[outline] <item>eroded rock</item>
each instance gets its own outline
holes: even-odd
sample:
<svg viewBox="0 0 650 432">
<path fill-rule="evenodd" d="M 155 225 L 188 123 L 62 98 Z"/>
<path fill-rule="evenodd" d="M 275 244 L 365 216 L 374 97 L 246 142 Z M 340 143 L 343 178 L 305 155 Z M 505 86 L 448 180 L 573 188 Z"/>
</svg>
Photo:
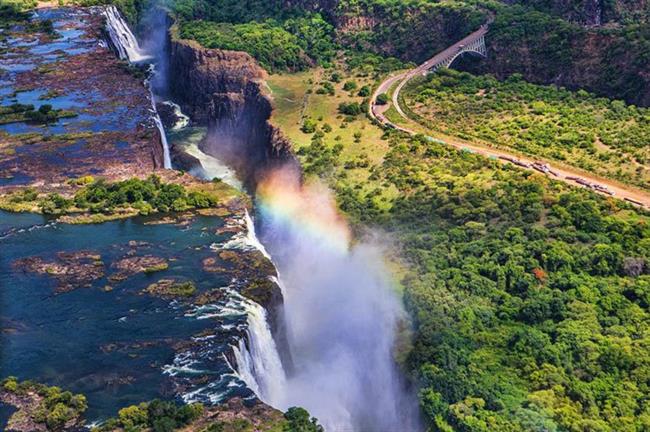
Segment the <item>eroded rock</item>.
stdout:
<svg viewBox="0 0 650 432">
<path fill-rule="evenodd" d="M 105 265 L 101 259 L 101 255 L 92 251 L 77 251 L 75 252 L 58 252 L 54 260 L 48 260 L 37 256 L 20 259 L 14 262 L 14 268 L 27 272 L 31 272 L 49 276 L 57 280 L 57 284 L 56 293 L 68 292 L 80 287 L 90 287 L 94 281 L 104 276 Z"/>
</svg>

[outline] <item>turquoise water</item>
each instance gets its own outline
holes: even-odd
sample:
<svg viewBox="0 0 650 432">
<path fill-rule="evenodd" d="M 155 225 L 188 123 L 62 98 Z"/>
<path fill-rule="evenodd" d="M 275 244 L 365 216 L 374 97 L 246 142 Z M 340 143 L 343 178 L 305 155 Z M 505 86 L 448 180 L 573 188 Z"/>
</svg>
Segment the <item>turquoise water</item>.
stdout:
<svg viewBox="0 0 650 432">
<path fill-rule="evenodd" d="M 192 280 L 200 291 L 226 286 L 231 282 L 216 273 L 207 273 L 202 270 L 202 259 L 216 254 L 209 246 L 226 240 L 226 236 L 216 234 L 214 230 L 224 222 L 216 217 L 196 217 L 189 226 L 144 224 L 152 219 L 137 218 L 94 225 L 73 225 L 57 224 L 38 215 L 0 212 L 0 345 L 0 376 L 14 375 L 21 379 L 30 379 L 85 394 L 89 401 L 88 420 L 95 420 L 115 415 L 120 407 L 156 398 L 178 399 L 191 393 L 191 400 L 216 402 L 227 396 L 251 397 L 251 393 L 232 372 L 224 356 L 238 341 L 246 321 L 244 313 L 202 315 L 201 310 L 192 305 L 157 298 L 140 293 L 148 285 L 162 278 Z M 49 260 L 55 258 L 57 252 L 87 250 L 101 255 L 107 274 L 92 283 L 92 287 L 56 294 L 57 281 L 50 276 L 27 273 L 14 265 L 17 259 L 36 256 Z M 151 274 L 137 274 L 117 284 L 106 279 L 113 271 L 110 264 L 130 254 L 160 256 L 169 260 L 169 269 Z M 0 425 L 7 421 L 7 407 L 0 409 Z M 207 306 L 213 310 L 224 309 L 227 297 L 222 302 Z M 135 248 L 128 244 L 133 241 L 147 243 Z M 211 382 L 211 388 L 204 388 L 206 382 Z M 105 292 L 106 284 L 114 288 Z"/>
</svg>

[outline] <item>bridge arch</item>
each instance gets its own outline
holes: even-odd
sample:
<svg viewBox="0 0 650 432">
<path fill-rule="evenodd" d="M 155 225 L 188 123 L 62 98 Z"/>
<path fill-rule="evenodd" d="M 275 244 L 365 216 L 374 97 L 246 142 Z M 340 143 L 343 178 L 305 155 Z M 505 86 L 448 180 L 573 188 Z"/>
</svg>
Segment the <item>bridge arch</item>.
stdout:
<svg viewBox="0 0 650 432">
<path fill-rule="evenodd" d="M 482 36 L 462 47 L 455 52 L 449 53 L 451 54 L 430 67 L 428 71 L 432 72 L 442 67 L 449 68 L 451 65 L 457 58 L 466 53 L 472 53 L 477 54 L 483 57 L 487 57 L 487 49 L 485 43 L 485 38 L 483 34 Z"/>
</svg>

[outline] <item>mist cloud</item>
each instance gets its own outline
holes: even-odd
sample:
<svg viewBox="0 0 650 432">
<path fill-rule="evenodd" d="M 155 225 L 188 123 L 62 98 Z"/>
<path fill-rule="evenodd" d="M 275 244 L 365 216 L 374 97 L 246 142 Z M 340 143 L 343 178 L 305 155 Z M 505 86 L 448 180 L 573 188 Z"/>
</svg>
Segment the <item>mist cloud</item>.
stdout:
<svg viewBox="0 0 650 432">
<path fill-rule="evenodd" d="M 331 431 L 406 431 L 418 429 L 417 410 L 414 398 L 407 393 L 392 356 L 397 323 L 403 315 L 401 303 L 390 283 L 379 246 L 361 243 L 349 247 L 349 230 L 343 219 L 337 213 L 330 195 L 321 185 L 301 186 L 298 178 L 290 173 L 276 171 L 259 189 L 261 235 L 281 274 L 285 299 L 285 318 L 294 369 L 287 377 L 285 388 L 280 397 L 271 403 L 282 408 L 294 405 L 304 406 Z"/>
</svg>

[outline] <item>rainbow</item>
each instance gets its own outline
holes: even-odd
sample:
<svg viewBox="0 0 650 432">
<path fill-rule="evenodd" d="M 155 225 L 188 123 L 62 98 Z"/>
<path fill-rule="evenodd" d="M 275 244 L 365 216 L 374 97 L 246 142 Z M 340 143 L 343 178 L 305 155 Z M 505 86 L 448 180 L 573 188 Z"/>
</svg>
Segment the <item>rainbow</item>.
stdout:
<svg viewBox="0 0 650 432">
<path fill-rule="evenodd" d="M 258 185 L 257 192 L 257 204 L 264 215 L 273 219 L 274 223 L 289 227 L 298 234 L 308 236 L 319 246 L 325 246 L 341 253 L 348 253 L 351 237 L 351 232 L 343 216 L 337 211 L 334 199 L 330 191 L 323 185 L 317 182 L 302 184 L 295 174 L 286 170 L 275 170 L 264 178 Z"/>
</svg>

